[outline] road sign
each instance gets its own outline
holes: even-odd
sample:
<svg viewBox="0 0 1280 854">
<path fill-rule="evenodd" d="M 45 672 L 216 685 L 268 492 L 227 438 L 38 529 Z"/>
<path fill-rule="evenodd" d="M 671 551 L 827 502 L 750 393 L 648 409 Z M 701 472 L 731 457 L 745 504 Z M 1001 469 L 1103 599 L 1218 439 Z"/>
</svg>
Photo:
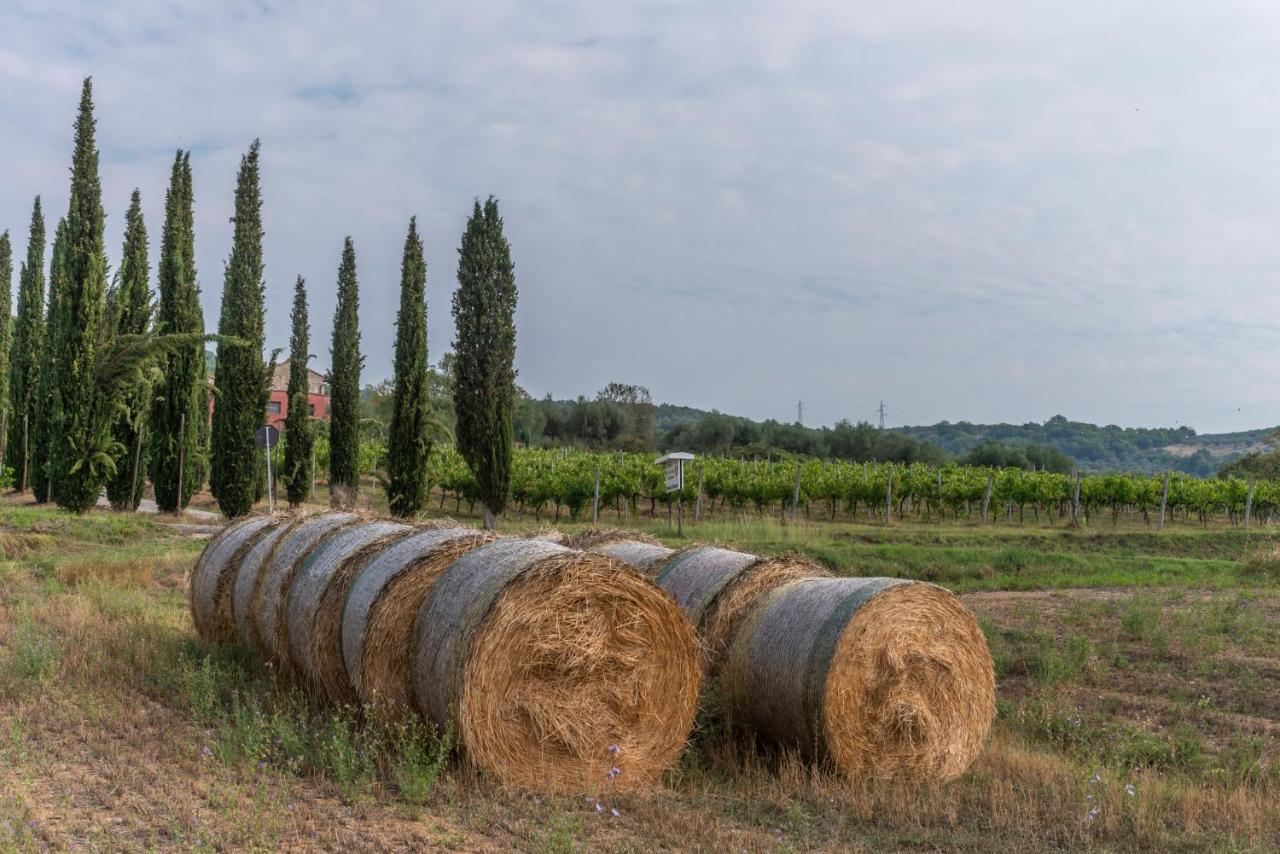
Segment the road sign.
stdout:
<svg viewBox="0 0 1280 854">
<path fill-rule="evenodd" d="M 280 431 L 275 427 L 271 425 L 265 425 L 257 430 L 255 434 L 255 441 L 258 447 L 266 449 L 272 449 L 278 445 L 280 436 Z"/>
</svg>

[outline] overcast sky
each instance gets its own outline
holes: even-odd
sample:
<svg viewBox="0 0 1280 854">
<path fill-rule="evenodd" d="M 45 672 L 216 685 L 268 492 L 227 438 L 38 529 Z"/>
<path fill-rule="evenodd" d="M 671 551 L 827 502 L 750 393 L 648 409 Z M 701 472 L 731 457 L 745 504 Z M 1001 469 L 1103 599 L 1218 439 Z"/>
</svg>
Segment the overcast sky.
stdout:
<svg viewBox="0 0 1280 854">
<path fill-rule="evenodd" d="M 23 255 L 32 195 L 43 193 L 50 232 L 66 208 L 73 118 L 82 77 L 94 75 L 110 258 L 116 264 L 130 190 L 140 187 L 155 260 L 173 149 L 193 150 L 199 276 L 207 325 L 216 327 L 238 159 L 255 137 L 262 138 L 268 346 L 287 346 L 290 292 L 297 273 L 308 279 L 317 366 L 326 367 L 342 236 L 353 235 L 358 256 L 366 382 L 389 377 L 402 241 L 410 215 L 418 215 L 427 250 L 431 360 L 449 348 L 457 242 L 474 196 L 496 195 L 500 200 L 519 281 L 517 379 L 532 395 L 589 396 L 612 379 L 648 385 L 657 400 L 792 421 L 802 397 L 806 424 L 873 418 L 883 398 L 890 423 L 1041 421 L 1053 415 L 1130 426 L 1187 424 L 1205 432 L 1280 424 L 1280 7 L 1270 1 L 1171 2 L 990 0 L 943 2 L 400 3 L 252 2 L 128 3 L 7 0 L 0 8 L 0 220 Z"/>
</svg>

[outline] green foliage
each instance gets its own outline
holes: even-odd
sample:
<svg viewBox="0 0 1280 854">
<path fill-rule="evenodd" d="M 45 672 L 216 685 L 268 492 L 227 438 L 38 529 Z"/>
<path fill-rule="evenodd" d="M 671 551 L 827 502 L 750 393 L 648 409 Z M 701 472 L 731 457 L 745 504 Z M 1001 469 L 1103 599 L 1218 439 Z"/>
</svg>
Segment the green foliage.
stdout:
<svg viewBox="0 0 1280 854">
<path fill-rule="evenodd" d="M 193 342 L 164 356 L 159 369 L 161 376 L 154 390 L 148 429 L 149 466 L 159 509 L 170 512 L 184 508 L 204 480 L 206 446 L 202 439 L 208 416 L 206 375 L 203 342 Z M 155 327 L 156 335 L 203 335 L 205 327 L 197 289 L 194 250 L 193 186 L 189 152 L 176 151 L 166 198 L 158 273 L 158 299 Z M 180 458 L 183 471 L 179 473 Z"/>
<path fill-rule="evenodd" d="M 264 335 L 264 286 L 263 277 L 261 203 L 259 179 L 259 143 L 256 139 L 241 162 L 236 187 L 233 247 L 226 268 L 220 316 L 216 397 L 211 438 L 211 488 L 222 512 L 230 518 L 250 512 L 264 475 L 253 437 L 265 418 L 268 375 L 263 359 Z"/>
<path fill-rule="evenodd" d="M 54 381 L 51 367 L 59 322 L 62 316 L 61 307 L 66 289 L 67 227 L 65 218 L 58 223 L 53 244 L 50 270 L 48 303 L 43 335 L 39 348 L 38 384 L 35 399 L 36 417 L 31 429 L 31 486 L 37 501 L 44 502 L 51 499 L 50 453 L 53 435 L 61 429 L 62 411 L 59 387 Z"/>
<path fill-rule="evenodd" d="M 312 454 L 315 438 L 309 414 L 308 373 L 310 334 L 307 299 L 304 280 L 300 275 L 296 281 L 291 317 L 288 394 L 288 406 L 285 424 L 285 442 L 283 476 L 290 505 L 297 506 L 304 501 L 310 489 Z"/>
<path fill-rule="evenodd" d="M 337 303 L 334 318 L 331 348 L 329 441 L 330 447 L 330 487 L 333 495 L 351 499 L 358 493 L 360 470 L 359 464 L 360 374 L 364 359 L 360 351 L 360 335 L 358 321 L 358 285 L 354 247 L 351 238 L 347 237 L 344 242 L 337 283 Z"/>
<path fill-rule="evenodd" d="M 394 362 L 394 386 L 393 409 L 390 422 L 388 495 L 391 514 L 409 518 L 420 511 L 426 503 L 428 488 L 428 460 L 432 444 L 429 428 L 429 388 L 425 288 L 426 270 L 422 241 L 418 235 L 415 218 L 410 221 L 402 264 L 401 298 L 398 312 Z"/>
<path fill-rule="evenodd" d="M 123 455 L 107 485 L 107 494 L 115 510 L 136 510 L 142 496 L 143 479 L 140 470 L 142 464 L 141 445 L 150 399 L 151 381 L 147 374 L 140 369 L 127 386 L 121 389 L 113 416 L 113 437 L 123 450 Z M 115 335 L 145 337 L 151 323 L 151 295 L 149 283 L 148 238 L 141 210 L 140 193 L 135 189 L 125 219 L 125 234 L 118 288 L 114 301 L 113 321 Z"/>
<path fill-rule="evenodd" d="M 37 393 L 41 371 L 39 356 L 44 340 L 44 276 L 45 226 L 39 195 L 34 200 L 26 259 L 20 271 L 16 319 L 14 325 L 9 374 L 9 417 L 5 464 L 13 467 L 15 482 L 20 487 L 30 479 L 26 469 L 30 453 L 31 430 L 36 426 L 38 407 Z M 24 455 L 24 438 L 28 447 Z"/>
<path fill-rule="evenodd" d="M 51 331 L 53 354 L 50 367 L 62 411 L 61 427 L 51 434 L 49 471 L 53 481 L 53 495 L 59 506 L 73 512 L 83 512 L 95 502 L 104 481 L 115 471 L 114 459 L 119 453 L 110 431 L 110 402 L 96 385 L 96 368 L 100 352 L 106 288 L 104 225 L 93 112 L 91 79 L 85 78 L 76 127 L 70 199 L 66 230 L 65 284 L 58 309 L 60 318 Z"/>
<path fill-rule="evenodd" d="M 9 360 L 11 337 L 11 323 L 12 263 L 12 247 L 8 231 L 0 232 L 0 407 L 8 400 L 7 387 L 9 372 Z"/>
<path fill-rule="evenodd" d="M 474 475 L 479 499 L 487 510 L 486 525 L 504 510 L 509 498 L 513 445 L 513 412 L 516 372 L 514 368 L 515 342 L 514 312 L 517 299 L 514 271 L 496 200 L 490 196 L 482 208 L 477 199 L 459 247 L 458 285 L 452 305 L 456 331 L 454 377 L 457 446 Z"/>
</svg>

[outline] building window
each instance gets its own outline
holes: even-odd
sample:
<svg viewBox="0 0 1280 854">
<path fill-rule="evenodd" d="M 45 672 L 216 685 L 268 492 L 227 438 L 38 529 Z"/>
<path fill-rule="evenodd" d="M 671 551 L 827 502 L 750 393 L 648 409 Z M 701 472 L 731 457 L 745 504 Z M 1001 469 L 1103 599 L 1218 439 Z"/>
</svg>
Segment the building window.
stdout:
<svg viewBox="0 0 1280 854">
<path fill-rule="evenodd" d="M 281 414 L 281 402 L 277 401 L 270 401 L 268 404 L 268 413 L 272 415 L 277 415 Z"/>
<path fill-rule="evenodd" d="M 316 413 L 316 408 L 314 404 L 309 404 L 309 415 L 314 417 Z"/>
</svg>

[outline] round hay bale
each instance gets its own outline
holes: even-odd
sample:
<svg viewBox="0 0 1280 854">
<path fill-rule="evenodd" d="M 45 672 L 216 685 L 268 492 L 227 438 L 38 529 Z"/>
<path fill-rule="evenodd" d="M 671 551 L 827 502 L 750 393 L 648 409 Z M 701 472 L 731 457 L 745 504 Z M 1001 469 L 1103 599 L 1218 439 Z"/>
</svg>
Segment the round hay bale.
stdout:
<svg viewBox="0 0 1280 854">
<path fill-rule="evenodd" d="M 540 527 L 526 532 L 519 535 L 521 539 L 549 542 L 559 544 L 565 544 L 568 539 L 567 535 L 558 529 L 547 527 Z"/>
<path fill-rule="evenodd" d="M 841 772 L 855 778 L 902 777 L 946 781 L 961 775 L 981 751 L 994 716 L 994 667 L 986 639 L 972 615 L 954 594 L 928 583 L 885 578 L 822 578 L 797 580 L 774 590 L 748 614 L 725 657 L 718 686 L 730 721 L 748 726 L 767 741 L 798 747 L 810 758 L 829 757 Z"/>
<path fill-rule="evenodd" d="M 665 562 L 677 552 L 661 545 L 642 541 L 624 541 L 622 542 L 610 542 L 585 549 L 615 558 L 637 569 L 650 578 L 654 578 Z"/>
<path fill-rule="evenodd" d="M 342 615 L 342 650 L 347 676 L 362 705 L 382 718 L 395 719 L 414 713 L 412 692 L 411 671 L 415 619 L 431 589 L 445 569 L 464 553 L 494 540 L 497 535 L 465 526 L 418 531 L 381 551 L 353 581 Z"/>
<path fill-rule="evenodd" d="M 231 593 L 231 612 L 237 635 L 242 644 L 260 650 L 264 646 L 257 635 L 256 623 L 252 618 L 252 604 L 265 574 L 265 570 L 274 556 L 277 545 L 290 534 L 306 519 L 307 515 L 286 515 L 283 522 L 261 535 L 244 554 L 236 571 Z"/>
<path fill-rule="evenodd" d="M 782 584 L 801 578 L 828 577 L 830 573 L 807 559 L 796 557 L 767 558 L 713 546 L 698 546 L 679 552 L 664 564 L 657 578 L 658 585 L 673 597 L 695 627 L 703 643 L 709 672 L 713 675 L 718 670 L 723 653 L 743 618 L 762 595 Z"/>
<path fill-rule="evenodd" d="M 356 696 L 346 676 L 341 649 L 341 609 L 354 576 L 378 552 L 397 539 L 413 531 L 410 526 L 392 521 L 373 521 L 349 527 L 329 537 L 310 552 L 299 564 L 285 599 L 284 617 L 291 660 L 305 676 L 334 702 L 355 702 Z"/>
<path fill-rule="evenodd" d="M 231 612 L 231 589 L 233 580 L 241 558 L 263 532 L 283 523 L 281 518 L 269 516 L 251 516 L 227 527 L 209 541 L 192 571 L 189 593 L 191 611 L 197 632 L 206 642 L 225 643 L 235 639 L 236 634 Z"/>
<path fill-rule="evenodd" d="M 640 531 L 622 528 L 610 528 L 604 529 L 594 528 L 585 530 L 569 538 L 564 544 L 571 548 L 587 551 L 600 551 L 599 547 L 612 543 L 625 542 L 633 542 L 657 546 L 662 545 L 658 540 Z"/>
<path fill-rule="evenodd" d="M 696 639 L 675 605 L 642 575 L 605 556 L 574 551 L 546 542 L 502 539 L 468 552 L 447 568 L 435 584 L 416 622 L 414 677 L 415 700 L 429 721 L 454 733 L 473 763 L 497 775 L 506 785 L 533 790 L 597 793 L 605 786 L 634 790 L 653 785 L 681 750 L 692 725 L 700 678 Z"/>
<path fill-rule="evenodd" d="M 347 526 L 357 523 L 362 518 L 356 514 L 341 512 L 327 512 L 306 517 L 276 545 L 274 553 L 262 572 L 250 608 L 256 638 L 262 645 L 259 650 L 264 660 L 285 672 L 291 672 L 293 664 L 290 657 L 283 616 L 283 604 L 297 568 L 314 547 L 325 538 Z"/>
</svg>

